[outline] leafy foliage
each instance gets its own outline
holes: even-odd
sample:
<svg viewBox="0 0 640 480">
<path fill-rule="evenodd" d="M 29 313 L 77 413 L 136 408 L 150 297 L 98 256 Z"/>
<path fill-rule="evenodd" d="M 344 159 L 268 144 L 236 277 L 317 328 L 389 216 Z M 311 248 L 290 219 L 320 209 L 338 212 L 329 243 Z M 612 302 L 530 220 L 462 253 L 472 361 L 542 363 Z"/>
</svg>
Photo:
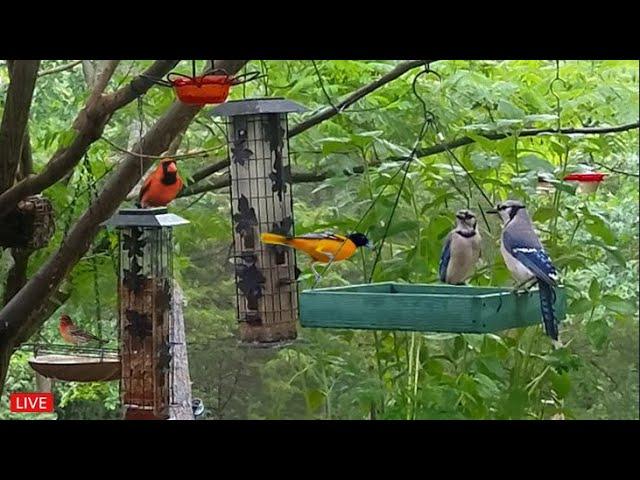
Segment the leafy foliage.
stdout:
<svg viewBox="0 0 640 480">
<path fill-rule="evenodd" d="M 585 195 L 561 180 L 565 174 L 588 167 L 638 173 L 638 130 L 593 136 L 554 133 L 557 126 L 578 128 L 625 124 L 638 121 L 638 61 L 561 61 L 562 82 L 553 86 L 561 101 L 559 112 L 549 86 L 555 75 L 555 61 L 516 61 L 439 61 L 431 65 L 441 76 L 421 76 L 416 87 L 437 120 L 438 131 L 427 130 L 421 148 L 457 138 L 467 136 L 475 142 L 454 150 L 460 165 L 446 152 L 419 157 L 412 164 L 373 281 L 435 282 L 442 241 L 453 225 L 453 212 L 460 208 L 485 209 L 487 204 L 472 181 L 471 175 L 493 201 L 517 197 L 525 202 L 569 293 L 569 316 L 560 331 L 566 347 L 553 351 L 540 326 L 492 335 L 434 335 L 413 333 L 303 330 L 300 343 L 275 351 L 242 350 L 235 344 L 234 264 L 231 257 L 232 210 L 226 191 L 177 200 L 170 210 L 188 218 L 192 224 L 176 229 L 175 275 L 185 290 L 190 365 L 195 395 L 204 399 L 208 418 L 373 418 L 402 419 L 435 418 L 505 419 L 574 418 L 638 418 L 638 177 L 610 173 L 596 193 Z M 359 226 L 374 243 L 382 239 L 401 179 L 398 159 L 407 156 L 420 130 L 424 113 L 410 86 L 417 69 L 362 98 L 350 108 L 289 140 L 294 171 L 329 172 L 331 177 L 317 184 L 293 184 L 296 234 L 328 229 L 349 233 L 376 197 L 381 198 Z M 233 89 L 230 97 L 281 96 L 302 103 L 312 110 L 323 108 L 391 70 L 397 61 L 316 61 L 324 85 L 323 89 L 311 61 L 252 61 L 245 70 L 262 70 L 268 77 Z M 38 79 L 30 129 L 36 170 L 40 170 L 56 149 L 67 142 L 71 121 L 88 96 L 80 68 Z M 61 182 L 44 192 L 54 203 L 59 225 L 50 247 L 34 253 L 28 270 L 31 276 L 61 240 L 66 229 L 88 206 L 90 178 L 78 168 L 68 182 Z M 117 238 L 105 232 L 95 240 L 99 289 L 105 329 L 113 335 L 116 312 L 115 258 Z M 83 258 L 64 285 L 72 296 L 63 308 L 84 327 L 96 328 L 94 280 L 90 258 Z M 56 385 L 64 412 L 89 419 L 101 416 L 92 406 L 74 407 L 82 400 L 103 402 L 106 415 L 116 411 L 117 384 L 91 386 Z M 478 215 L 484 241 L 482 262 L 472 282 L 478 285 L 510 285 L 510 278 L 498 251 L 499 225 L 495 220 Z M 183 138 L 181 152 L 217 148 L 222 156 L 227 146 L 223 129 L 202 110 Z M 346 284 L 368 280 L 374 257 L 368 251 L 347 262 L 333 264 L 323 278 L 323 285 Z M 117 112 L 104 136 L 124 147 L 136 141 L 138 113 L 134 103 Z M 104 141 L 91 146 L 89 158 L 98 189 L 118 160 L 118 154 Z M 174 96 L 169 89 L 153 88 L 144 98 L 145 129 L 168 107 Z M 12 360 L 7 392 L 31 387 L 26 354 L 18 351 Z M 180 173 L 188 180 L 199 169 L 221 157 L 180 159 Z M 114 76 L 114 87 L 146 67 L 150 62 L 124 62 Z M 536 187 L 539 173 L 553 176 L 554 193 L 540 193 Z M 312 285 L 308 262 L 299 256 L 301 289 Z M 42 331 L 44 339 L 57 339 L 55 314 Z M 10 264 L 6 252 L 0 265 L 0 278 L 4 278 Z M 527 129 L 548 129 L 545 135 L 520 136 Z M 291 114 L 290 127 L 306 117 Z M 0 68 L 0 92 L 7 80 Z M 487 138 L 497 132 L 508 136 L 497 140 Z M 0 416 L 8 418 L 4 397 Z"/>
</svg>

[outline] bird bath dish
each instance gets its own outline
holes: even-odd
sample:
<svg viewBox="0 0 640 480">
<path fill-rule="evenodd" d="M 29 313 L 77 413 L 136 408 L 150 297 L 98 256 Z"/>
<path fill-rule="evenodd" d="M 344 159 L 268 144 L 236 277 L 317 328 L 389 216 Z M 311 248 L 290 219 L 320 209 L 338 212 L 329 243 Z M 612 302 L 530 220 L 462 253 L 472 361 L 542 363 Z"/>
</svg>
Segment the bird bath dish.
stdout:
<svg viewBox="0 0 640 480">
<path fill-rule="evenodd" d="M 38 354 L 29 360 L 31 368 L 44 377 L 65 381 L 90 382 L 119 380 L 121 371 L 121 364 L 119 356 L 114 353 L 105 353 L 101 355 L 75 354 Z"/>
</svg>

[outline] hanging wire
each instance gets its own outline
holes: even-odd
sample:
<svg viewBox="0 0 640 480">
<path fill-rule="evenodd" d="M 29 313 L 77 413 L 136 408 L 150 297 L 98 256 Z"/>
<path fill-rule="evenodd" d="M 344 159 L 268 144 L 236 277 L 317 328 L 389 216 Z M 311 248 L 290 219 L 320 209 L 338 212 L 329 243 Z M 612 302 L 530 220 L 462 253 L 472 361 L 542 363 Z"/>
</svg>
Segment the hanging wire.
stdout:
<svg viewBox="0 0 640 480">
<path fill-rule="evenodd" d="M 341 109 L 335 106 L 334 102 L 330 96 L 327 91 L 322 77 L 318 67 L 315 60 L 311 60 L 322 91 L 329 104 L 336 112 L 341 113 Z"/>
<path fill-rule="evenodd" d="M 96 255 L 92 255 L 91 264 L 93 274 L 95 311 L 95 316 L 97 323 L 97 332 L 99 338 L 103 338 L 102 321 L 102 314 L 101 299 L 99 283 L 99 277 L 98 260 Z M 83 165 L 85 172 L 85 176 L 90 187 L 87 190 L 88 202 L 89 206 L 98 196 L 96 184 L 96 178 L 92 169 L 88 153 L 84 157 Z"/>
<path fill-rule="evenodd" d="M 375 273 L 376 267 L 381 257 L 381 253 L 389 231 L 395 212 L 397 208 L 410 167 L 411 163 L 414 159 L 418 148 L 429 126 L 434 126 L 435 122 L 435 116 L 428 108 L 424 100 L 417 91 L 416 86 L 418 78 L 422 75 L 433 73 L 440 78 L 440 76 L 429 68 L 429 64 L 426 64 L 424 70 L 415 76 L 412 85 L 413 92 L 420 102 L 422 106 L 424 120 L 419 133 L 408 160 L 404 166 L 404 173 L 390 214 L 387 223 L 383 236 L 379 244 L 374 261 L 367 283 L 371 283 Z"/>
<path fill-rule="evenodd" d="M 137 111 L 138 115 L 139 127 L 138 152 L 140 153 L 143 151 L 142 146 L 143 137 L 144 121 L 143 98 L 142 95 L 137 98 Z M 143 157 L 140 157 L 140 181 L 142 181 L 144 173 L 144 161 Z"/>
<path fill-rule="evenodd" d="M 556 74 L 549 87 L 550 93 L 555 97 L 556 101 L 556 105 L 557 123 L 556 128 L 557 132 L 561 132 L 561 121 L 560 117 L 561 113 L 561 104 L 559 95 L 555 92 L 554 85 L 559 81 L 566 89 L 566 84 L 565 80 L 560 77 L 560 61 L 556 59 Z"/>
<path fill-rule="evenodd" d="M 353 230 L 356 231 L 366 218 L 369 213 L 374 207 L 383 194 L 386 189 L 399 173 L 404 172 L 404 173 L 392 211 L 387 222 L 385 231 L 379 247 L 378 247 L 373 267 L 372 267 L 369 281 L 370 283 L 372 278 L 388 233 L 390 224 L 398 204 L 411 163 L 415 157 L 418 147 L 424 136 L 428 126 L 433 124 L 435 117 L 433 113 L 429 110 L 424 100 L 418 93 L 416 88 L 417 80 L 423 75 L 431 73 L 438 74 L 429 68 L 429 63 L 427 62 L 424 69 L 415 76 L 412 85 L 412 89 L 414 94 L 422 104 L 424 120 L 419 133 L 412 150 L 406 161 L 388 180 L 357 223 Z M 313 290 L 325 274 L 326 274 L 346 242 L 346 239 L 341 245 L 336 254 L 328 263 L 326 268 L 316 279 L 312 287 Z"/>
</svg>

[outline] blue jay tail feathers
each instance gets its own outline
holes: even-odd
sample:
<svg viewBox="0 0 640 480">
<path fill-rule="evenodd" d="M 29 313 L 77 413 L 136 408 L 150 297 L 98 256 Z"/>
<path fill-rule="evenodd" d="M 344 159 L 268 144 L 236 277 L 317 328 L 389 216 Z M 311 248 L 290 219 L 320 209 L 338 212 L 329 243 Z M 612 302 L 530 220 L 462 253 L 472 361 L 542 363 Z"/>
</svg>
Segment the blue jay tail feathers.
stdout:
<svg viewBox="0 0 640 480">
<path fill-rule="evenodd" d="M 553 307 L 556 297 L 553 287 L 543 281 L 538 281 L 539 288 L 541 312 L 542 313 L 544 328 L 547 335 L 554 341 L 558 341 L 558 324 Z"/>
</svg>

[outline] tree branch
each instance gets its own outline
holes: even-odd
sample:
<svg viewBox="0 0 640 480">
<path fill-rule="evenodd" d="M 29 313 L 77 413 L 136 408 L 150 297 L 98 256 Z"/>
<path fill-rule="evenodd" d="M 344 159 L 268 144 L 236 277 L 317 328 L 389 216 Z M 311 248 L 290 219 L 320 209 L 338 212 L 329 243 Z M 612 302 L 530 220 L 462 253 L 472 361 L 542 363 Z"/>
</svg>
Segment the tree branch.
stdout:
<svg viewBox="0 0 640 480">
<path fill-rule="evenodd" d="M 294 136 L 338 114 L 362 98 L 390 82 L 401 76 L 408 71 L 433 61 L 421 60 L 413 60 L 400 63 L 392 70 L 378 79 L 362 87 L 350 94 L 343 100 L 339 102 L 334 106 L 328 106 L 313 114 L 307 119 L 296 125 L 289 130 L 289 137 Z"/>
<path fill-rule="evenodd" d="M 56 67 L 38 72 L 37 76 L 39 78 L 44 76 L 53 74 L 68 70 L 69 70 L 82 63 L 82 60 L 77 60 L 72 62 Z"/>
<path fill-rule="evenodd" d="M 90 98 L 84 109 L 79 113 L 74 122 L 75 137 L 68 147 L 64 147 L 57 151 L 42 171 L 21 181 L 0 195 L 0 218 L 9 213 L 22 198 L 41 192 L 61 179 L 76 166 L 93 142 L 100 138 L 108 121 L 116 110 L 137 97 L 144 94 L 154 83 L 140 76 L 119 91 L 107 96 L 103 96 L 92 102 Z M 145 73 L 150 76 L 161 76 L 169 72 L 176 64 L 178 60 L 157 60 Z M 101 87 L 108 75 L 108 71 L 100 75 L 100 80 L 96 80 L 95 92 L 105 90 Z M 96 97 L 92 92 L 91 98 Z M 136 86 L 132 88 L 134 82 Z M 117 97 L 118 101 L 113 100 Z"/>
<path fill-rule="evenodd" d="M 89 98 L 86 105 L 92 105 L 93 103 L 98 101 L 104 92 L 120 61 L 118 60 L 108 60 L 105 65 L 98 75 L 93 86 L 93 88 Z M 115 111 L 115 107 L 114 109 L 111 111 Z"/>
<path fill-rule="evenodd" d="M 589 135 L 594 134 L 617 133 L 640 128 L 640 121 L 634 123 L 611 127 L 573 128 L 564 128 L 559 131 L 553 128 L 539 129 L 527 129 L 523 130 L 518 133 L 518 138 L 541 135 L 542 134 L 576 134 Z M 452 149 L 475 143 L 475 140 L 465 136 L 453 141 L 447 143 L 439 144 L 423 149 L 417 151 L 415 156 L 422 157 L 444 152 L 448 149 Z M 498 140 L 506 138 L 513 135 L 512 133 L 490 133 L 486 134 L 481 134 L 481 136 L 490 140 Z M 405 160 L 407 157 L 391 157 L 386 161 Z"/>
<path fill-rule="evenodd" d="M 23 142 L 25 136 L 39 64 L 40 60 L 17 60 L 12 62 L 10 70 L 10 83 L 7 90 L 6 99 L 0 127 L 0 193 L 4 192 L 14 184 L 18 166 L 20 162 Z"/>
<path fill-rule="evenodd" d="M 33 173 L 33 159 L 29 133 L 28 134 L 28 129 L 25 129 L 25 136 L 23 142 L 20 163 L 20 167 L 19 171 L 18 180 L 22 180 Z"/>
<path fill-rule="evenodd" d="M 100 224 L 111 216 L 141 176 L 153 163 L 153 159 L 142 159 L 138 156 L 126 155 L 116 170 L 107 180 L 102 190 L 86 211 L 71 228 L 63 242 L 38 271 L 0 312 L 0 345 L 13 349 L 19 339 L 24 338 L 25 332 L 31 331 L 41 325 L 44 320 L 33 315 L 47 300 L 68 273 L 86 252 L 100 228 Z M 167 150 L 175 136 L 190 123 L 201 107 L 174 102 L 164 115 L 158 119 L 135 148 L 136 151 L 157 155 Z M 220 67 L 232 74 L 237 72 L 247 62 L 243 60 L 220 61 Z M 0 387 L 4 380 L 0 367 Z"/>
<path fill-rule="evenodd" d="M 592 160 L 593 163 L 607 170 L 624 176 L 628 176 L 638 178 L 640 177 L 640 175 L 636 173 L 620 170 L 616 168 L 609 167 L 601 163 Z"/>
<path fill-rule="evenodd" d="M 289 139 L 338 114 L 362 98 L 383 86 L 401 76 L 408 71 L 432 61 L 417 60 L 403 62 L 399 64 L 392 70 L 378 79 L 368 84 L 363 86 L 350 94 L 343 100 L 333 107 L 333 105 L 326 107 L 315 113 L 305 120 L 289 129 Z M 199 188 L 194 185 L 196 183 L 217 172 L 229 166 L 229 158 L 220 160 L 213 164 L 196 171 L 192 176 L 193 182 L 190 186 L 182 192 L 181 196 L 193 195 L 192 190 L 195 191 Z"/>
<path fill-rule="evenodd" d="M 31 250 L 13 248 L 11 251 L 14 263 L 9 272 L 6 279 L 4 296 L 3 301 L 3 305 L 6 305 L 10 300 L 24 285 L 27 279 L 27 271 L 29 258 L 32 252 Z"/>
<path fill-rule="evenodd" d="M 617 133 L 640 128 L 640 122 L 612 127 L 570 128 L 562 129 L 559 133 L 566 134 L 576 134 L 589 135 L 596 134 Z M 230 185 L 229 175 L 224 175 L 200 185 L 192 185 L 181 192 L 180 197 L 185 197 L 197 194 L 220 189 Z M 451 142 L 438 144 L 417 151 L 416 156 L 421 158 L 444 152 L 448 149 L 454 149 L 474 143 L 476 141 L 468 137 L 462 137 Z M 310 172 L 300 172 L 292 174 L 292 183 L 306 183 L 322 181 L 332 176 L 331 172 L 325 171 L 316 173 Z M 519 138 L 549 133 L 558 133 L 555 129 L 530 129 L 519 132 Z M 380 161 L 371 162 L 368 166 L 375 166 L 392 161 L 406 161 L 408 157 L 389 157 Z M 504 139 L 512 134 L 492 133 L 481 136 L 493 140 Z M 344 172 L 348 175 L 364 173 L 363 167 L 355 166 L 352 172 Z M 220 171 L 229 164 L 227 160 L 215 163 Z M 638 175 L 628 174 L 632 176 Z"/>
</svg>

